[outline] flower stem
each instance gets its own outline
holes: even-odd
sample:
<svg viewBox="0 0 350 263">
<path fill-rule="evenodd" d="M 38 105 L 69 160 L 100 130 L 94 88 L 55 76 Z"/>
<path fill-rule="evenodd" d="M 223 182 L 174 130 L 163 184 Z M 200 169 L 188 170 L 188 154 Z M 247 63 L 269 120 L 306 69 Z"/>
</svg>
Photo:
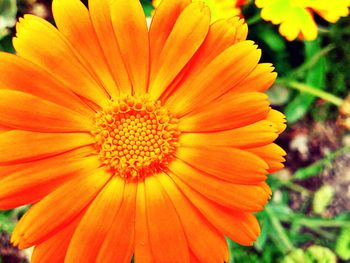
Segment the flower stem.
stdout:
<svg viewBox="0 0 350 263">
<path fill-rule="evenodd" d="M 257 22 L 261 21 L 260 13 L 259 13 L 255 15 L 246 20 L 247 25 L 250 26 L 257 23 Z"/>
<path fill-rule="evenodd" d="M 283 252 L 288 253 L 290 250 L 291 252 L 294 248 L 294 247 L 292 243 L 286 233 L 280 221 L 276 215 L 275 214 L 273 210 L 272 210 L 267 206 L 266 205 L 265 210 L 269 218 L 271 223 L 277 232 L 277 234 L 279 238 L 282 243 L 280 244 L 284 247 L 285 251 Z"/>
<path fill-rule="evenodd" d="M 333 228 L 334 227 L 350 227 L 350 223 L 349 221 L 331 220 L 333 219 L 328 220 L 322 219 L 316 219 L 318 220 L 313 219 L 303 218 L 298 221 L 298 223 L 304 226 L 314 228 L 321 227 L 325 227 L 325 228 L 329 227 Z"/>
<path fill-rule="evenodd" d="M 302 92 L 305 92 L 320 98 L 335 105 L 339 107 L 343 104 L 343 100 L 340 98 L 336 96 L 325 91 L 321 90 L 318 89 L 303 83 L 301 83 L 294 81 L 287 81 L 283 79 L 280 79 L 276 81 L 276 83 L 281 84 L 285 84 L 285 85 Z"/>
</svg>

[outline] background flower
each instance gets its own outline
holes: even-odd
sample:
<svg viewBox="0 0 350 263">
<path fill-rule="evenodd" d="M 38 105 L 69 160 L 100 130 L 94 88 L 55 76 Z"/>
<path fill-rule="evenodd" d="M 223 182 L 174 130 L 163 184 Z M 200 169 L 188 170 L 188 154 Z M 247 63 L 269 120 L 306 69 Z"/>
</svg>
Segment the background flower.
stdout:
<svg viewBox="0 0 350 263">
<path fill-rule="evenodd" d="M 205 0 L 201 2 L 205 2 L 207 4 L 211 11 L 211 21 L 215 21 L 221 19 L 227 19 L 231 18 L 235 16 L 241 16 L 241 6 L 245 4 L 245 0 Z M 158 7 L 162 0 L 153 0 L 152 3 L 154 7 Z M 198 0 L 194 0 L 194 2 L 196 1 Z"/>
<path fill-rule="evenodd" d="M 317 25 L 314 19 L 314 12 L 315 12 L 328 21 L 334 23 L 338 21 L 340 17 L 348 16 L 349 12 L 350 1 L 346 0 L 325 1 L 321 0 L 308 0 L 304 1 L 294 0 L 256 0 L 255 3 L 257 7 L 262 8 L 261 15 L 264 20 L 270 21 L 274 24 L 279 25 L 279 31 L 286 39 L 290 41 L 294 40 L 298 37 L 307 40 L 314 40 L 317 36 Z"/>
</svg>

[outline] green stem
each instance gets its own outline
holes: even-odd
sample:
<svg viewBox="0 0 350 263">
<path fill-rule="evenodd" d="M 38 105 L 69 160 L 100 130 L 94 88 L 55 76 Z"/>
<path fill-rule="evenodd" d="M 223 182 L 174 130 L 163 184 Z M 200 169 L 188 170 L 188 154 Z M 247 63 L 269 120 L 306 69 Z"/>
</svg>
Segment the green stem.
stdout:
<svg viewBox="0 0 350 263">
<path fill-rule="evenodd" d="M 309 196 L 312 192 L 305 188 L 300 185 L 293 183 L 289 181 L 283 184 L 283 185 L 296 192 L 298 192 L 302 194 L 304 196 Z"/>
<path fill-rule="evenodd" d="M 282 244 L 285 249 L 284 253 L 288 253 L 288 252 L 293 250 L 295 248 L 287 235 L 284 230 L 283 226 L 282 226 L 280 221 L 271 209 L 267 206 L 266 205 L 265 210 L 266 212 L 271 222 L 271 223 L 277 232 L 277 234 L 282 243 Z"/>
<path fill-rule="evenodd" d="M 255 15 L 246 20 L 247 25 L 250 26 L 259 22 L 260 20 L 261 22 L 261 18 L 260 13 L 259 13 Z"/>
<path fill-rule="evenodd" d="M 281 79 L 277 80 L 276 83 L 280 84 L 284 84 L 294 89 L 298 90 L 302 92 L 305 92 L 320 98 L 335 105 L 339 107 L 343 104 L 343 100 L 340 98 L 322 90 L 320 90 L 311 86 L 301 83 L 294 81 L 288 81 Z"/>
<path fill-rule="evenodd" d="M 330 44 L 315 54 L 313 56 L 300 66 L 291 72 L 291 75 L 295 75 L 297 76 L 313 67 L 314 66 L 320 61 L 320 59 L 330 52 L 332 50 L 336 47 L 334 46 L 336 45 Z"/>
<path fill-rule="evenodd" d="M 308 228 L 319 235 L 331 240 L 334 239 L 334 235 L 327 231 L 321 229 L 317 227 L 312 226 L 308 226 Z"/>
<path fill-rule="evenodd" d="M 331 227 L 329 228 L 338 227 L 350 227 L 350 221 L 346 221 L 330 220 L 318 219 L 320 220 L 314 220 L 306 218 L 303 218 L 299 220 L 299 224 L 303 225 L 304 226 L 312 228 L 321 227 L 326 227 L 324 228 Z"/>
</svg>

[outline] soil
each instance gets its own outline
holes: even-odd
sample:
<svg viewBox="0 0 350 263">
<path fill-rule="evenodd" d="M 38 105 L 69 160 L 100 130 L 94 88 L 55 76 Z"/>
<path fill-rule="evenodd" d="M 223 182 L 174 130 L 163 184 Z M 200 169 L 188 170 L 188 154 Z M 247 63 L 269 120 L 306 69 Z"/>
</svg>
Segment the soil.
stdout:
<svg viewBox="0 0 350 263">
<path fill-rule="evenodd" d="M 21 251 L 18 248 L 14 248 L 10 243 L 10 239 L 9 235 L 3 232 L 0 232 L 0 262 L 3 263 L 28 263 L 27 256 Z"/>
</svg>

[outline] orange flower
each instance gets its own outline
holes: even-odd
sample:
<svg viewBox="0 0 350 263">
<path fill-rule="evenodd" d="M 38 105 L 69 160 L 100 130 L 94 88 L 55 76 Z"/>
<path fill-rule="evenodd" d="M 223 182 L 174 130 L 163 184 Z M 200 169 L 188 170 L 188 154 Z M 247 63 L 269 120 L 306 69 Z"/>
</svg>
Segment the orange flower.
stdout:
<svg viewBox="0 0 350 263">
<path fill-rule="evenodd" d="M 317 36 L 317 25 L 314 20 L 313 16 L 313 12 L 317 13 L 326 20 L 332 23 L 337 22 L 340 18 L 348 15 L 349 13 L 350 0 L 254 0 L 257 7 L 262 8 L 261 16 L 265 21 L 270 21 L 274 24 L 280 24 L 279 29 L 280 34 L 290 41 L 294 40 L 298 37 L 307 40 L 314 40 Z"/>
<path fill-rule="evenodd" d="M 241 16 L 241 6 L 245 4 L 245 0 L 192 0 L 192 2 L 198 2 L 200 1 L 205 3 L 210 8 L 211 14 L 211 21 L 216 21 L 220 19 L 227 19 L 231 18 L 235 16 Z M 158 7 L 162 0 L 152 0 L 152 3 L 154 7 Z"/>
<path fill-rule="evenodd" d="M 58 30 L 43 19 L 28 15 L 18 23 L 14 44 L 19 56 L 0 52 L 0 209 L 8 209 L 27 204 L 34 204 L 21 219 L 12 236 L 12 242 L 22 248 L 35 246 L 32 262 L 68 263 L 85 262 L 129 262 L 134 254 L 135 262 L 227 262 L 228 250 L 224 235 L 243 245 L 251 245 L 260 233 L 259 225 L 253 213 L 262 210 L 272 193 L 265 182 L 266 174 L 282 168 L 284 151 L 273 142 L 285 127 L 283 114 L 271 109 L 264 91 L 272 84 L 276 76 L 270 64 L 258 64 L 261 54 L 252 41 L 246 41 L 247 27 L 239 19 L 221 20 L 211 25 L 209 9 L 202 3 L 185 0 L 167 0 L 156 10 L 149 32 L 142 8 L 138 0 L 89 0 L 90 11 L 78 0 L 53 0 L 53 13 Z"/>
</svg>

